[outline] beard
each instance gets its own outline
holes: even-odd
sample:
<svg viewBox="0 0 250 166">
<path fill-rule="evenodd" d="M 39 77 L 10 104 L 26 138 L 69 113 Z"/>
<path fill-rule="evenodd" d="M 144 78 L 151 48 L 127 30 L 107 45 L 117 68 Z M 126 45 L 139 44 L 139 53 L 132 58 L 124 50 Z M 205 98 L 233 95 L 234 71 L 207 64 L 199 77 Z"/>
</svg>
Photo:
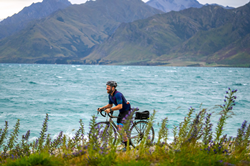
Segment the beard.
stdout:
<svg viewBox="0 0 250 166">
<path fill-rule="evenodd" d="M 107 93 L 110 94 L 112 93 L 112 88 L 111 90 L 107 90 Z"/>
</svg>

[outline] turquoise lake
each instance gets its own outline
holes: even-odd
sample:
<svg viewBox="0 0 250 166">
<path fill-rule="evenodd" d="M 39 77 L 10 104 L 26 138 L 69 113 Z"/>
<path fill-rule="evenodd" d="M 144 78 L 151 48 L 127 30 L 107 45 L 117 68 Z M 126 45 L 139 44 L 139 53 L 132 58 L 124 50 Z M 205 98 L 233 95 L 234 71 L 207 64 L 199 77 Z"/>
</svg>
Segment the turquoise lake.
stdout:
<svg viewBox="0 0 250 166">
<path fill-rule="evenodd" d="M 19 137 L 25 134 L 27 130 L 31 130 L 31 141 L 35 139 L 39 136 L 46 113 L 50 114 L 49 115 L 48 133 L 52 134 L 55 138 L 61 130 L 71 138 L 79 127 L 79 119 L 83 119 L 85 126 L 85 132 L 87 133 L 89 129 L 89 122 L 92 115 L 96 115 L 96 109 L 108 103 L 108 95 L 106 92 L 106 82 L 110 80 L 115 80 L 118 84 L 117 88 L 126 98 L 131 103 L 132 107 L 138 107 L 140 111 L 149 110 L 152 114 L 153 110 L 157 110 L 154 128 L 157 136 L 158 127 L 156 123 L 161 122 L 163 118 L 168 117 L 169 135 L 170 142 L 173 136 L 172 129 L 174 125 L 178 125 L 184 118 L 187 113 L 190 106 L 196 108 L 196 114 L 202 108 L 206 108 L 210 109 L 217 105 L 222 105 L 228 88 L 237 89 L 237 94 L 236 105 L 233 110 L 235 114 L 232 118 L 228 118 L 224 133 L 233 136 L 237 136 L 237 130 L 241 125 L 244 120 L 250 121 L 250 68 L 212 68 L 190 67 L 169 67 L 147 66 L 101 66 L 79 65 L 52 65 L 30 64 L 0 64 L 0 128 L 4 127 L 4 121 L 9 121 L 10 132 L 15 124 L 17 119 L 20 119 L 20 128 Z M 214 129 L 216 126 L 220 109 L 219 108 L 208 111 L 213 112 L 213 117 Z M 102 121 L 107 119 L 98 115 L 97 121 Z"/>
</svg>

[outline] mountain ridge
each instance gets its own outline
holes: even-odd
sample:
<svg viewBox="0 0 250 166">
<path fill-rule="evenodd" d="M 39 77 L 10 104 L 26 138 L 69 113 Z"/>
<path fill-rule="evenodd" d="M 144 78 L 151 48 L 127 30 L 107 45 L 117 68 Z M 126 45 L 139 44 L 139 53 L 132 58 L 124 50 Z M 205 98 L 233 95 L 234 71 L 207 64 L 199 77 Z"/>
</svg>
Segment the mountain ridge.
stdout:
<svg viewBox="0 0 250 166">
<path fill-rule="evenodd" d="M 64 9 L 72 4 L 67 0 L 43 0 L 42 2 L 34 3 L 27 7 L 24 7 L 21 11 L 14 15 L 5 19 L 0 22 L 0 39 L 4 38 L 13 34 L 21 30 L 27 26 L 30 21 L 38 19 L 41 19 L 47 16 L 60 9 Z"/>
<path fill-rule="evenodd" d="M 202 6 L 197 0 L 151 0 L 146 3 L 151 6 L 164 12 L 177 11 L 178 11 L 192 7 L 197 8 L 203 7 Z"/>
<path fill-rule="evenodd" d="M 203 64 L 228 65 L 236 66 L 241 64 L 241 66 L 250 65 L 250 56 L 249 46 L 241 47 L 242 37 L 246 36 L 244 40 L 249 44 L 250 24 L 249 26 L 250 21 L 247 16 L 248 16 L 250 12 L 249 8 L 250 2 L 244 6 L 236 9 L 227 10 L 221 7 L 212 5 L 203 7 L 199 9 L 193 8 L 183 10 L 179 12 L 171 12 L 164 14 L 153 16 L 144 20 L 140 20 L 120 26 L 115 33 L 111 36 L 103 43 L 97 46 L 88 56 L 83 58 L 84 62 L 91 64 L 142 64 L 146 65 L 165 64 L 174 64 L 188 62 L 193 62 L 190 64 Z M 129 57 L 126 59 L 122 58 L 124 57 Z"/>
<path fill-rule="evenodd" d="M 130 22 L 139 19 L 145 18 L 162 12 L 147 5 L 140 0 L 99 0 L 95 1 L 87 1 L 86 3 L 79 5 L 72 5 L 62 10 L 60 10 L 45 18 L 40 20 L 37 20 L 29 24 L 29 26 L 16 34 L 0 41 L 0 62 L 12 62 L 16 63 L 20 62 L 35 63 L 56 63 L 64 61 L 64 63 L 69 63 L 66 61 L 76 59 L 79 57 L 84 57 L 88 52 L 91 47 L 104 41 L 109 35 L 113 33 L 118 26 L 123 22 Z"/>
<path fill-rule="evenodd" d="M 72 5 L 64 9 L 59 10 L 48 16 L 42 19 L 30 22 L 26 28 L 12 36 L 0 40 L 0 63 L 39 63 L 90 64 L 149 65 L 190 66 L 231 66 L 250 67 L 250 51 L 249 47 L 250 39 L 250 19 L 248 16 L 250 13 L 250 3 L 238 8 L 232 9 L 228 9 L 215 5 L 209 5 L 198 8 L 192 8 L 164 13 L 147 5 L 140 0 L 99 0 L 95 1 L 89 1 L 84 4 L 78 5 Z"/>
</svg>

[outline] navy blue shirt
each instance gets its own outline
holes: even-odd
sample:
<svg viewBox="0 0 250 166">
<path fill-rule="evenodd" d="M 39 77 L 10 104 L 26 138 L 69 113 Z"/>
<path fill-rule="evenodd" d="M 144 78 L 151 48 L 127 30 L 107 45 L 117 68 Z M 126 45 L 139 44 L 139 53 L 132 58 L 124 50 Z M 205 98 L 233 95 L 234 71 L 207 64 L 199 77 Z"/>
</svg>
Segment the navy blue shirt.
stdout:
<svg viewBox="0 0 250 166">
<path fill-rule="evenodd" d="M 122 93 L 116 90 L 114 93 L 114 94 L 112 97 L 109 93 L 109 104 L 115 104 L 116 107 L 118 104 L 122 104 L 123 108 L 119 110 L 121 114 L 123 112 L 131 109 L 130 102 L 129 104 L 125 98 Z"/>
</svg>

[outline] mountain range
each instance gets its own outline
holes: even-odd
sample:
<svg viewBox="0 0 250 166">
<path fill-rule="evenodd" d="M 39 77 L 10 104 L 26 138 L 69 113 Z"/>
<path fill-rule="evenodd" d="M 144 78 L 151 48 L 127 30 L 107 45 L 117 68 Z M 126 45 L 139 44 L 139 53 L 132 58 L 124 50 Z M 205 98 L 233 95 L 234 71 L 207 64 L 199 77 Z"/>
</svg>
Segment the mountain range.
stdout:
<svg viewBox="0 0 250 166">
<path fill-rule="evenodd" d="M 164 12 L 177 11 L 178 11 L 190 8 L 200 8 L 204 5 L 200 4 L 197 0 L 151 0 L 147 2 L 148 5 L 155 8 L 160 10 Z M 211 5 L 220 6 L 226 9 L 233 9 L 233 7 L 225 6 L 227 7 L 221 6 L 223 5 L 214 4 L 210 4 Z M 209 5 L 209 4 L 205 4 L 205 6 Z"/>
<path fill-rule="evenodd" d="M 0 39 L 7 37 L 19 31 L 27 26 L 30 21 L 39 19 L 44 18 L 48 16 L 54 12 L 60 9 L 64 9 L 72 4 L 67 0 L 45 0 L 42 2 L 34 3 L 30 6 L 25 8 L 17 14 L 15 14 L 12 16 L 5 19 L 0 22 Z"/>
<path fill-rule="evenodd" d="M 121 24 L 117 30 L 106 40 L 101 44 L 96 46 L 90 54 L 82 59 L 84 63 L 95 64 L 128 64 L 155 65 L 159 64 L 178 65 L 194 65 L 198 66 L 203 65 L 211 65 L 215 64 L 221 66 L 227 65 L 236 66 L 250 66 L 250 2 L 244 6 L 236 9 L 227 10 L 221 7 L 212 5 L 199 8 L 191 8 L 177 12 L 170 12 L 165 14 L 157 15 L 151 17 L 143 20 L 139 20 L 125 24 Z"/>
<path fill-rule="evenodd" d="M 203 6 L 204 5 L 200 4 L 197 0 L 151 0 L 147 2 L 148 5 L 155 8 L 160 10 L 164 12 L 177 11 L 178 11 L 192 7 L 195 8 L 199 8 Z"/>
<path fill-rule="evenodd" d="M 22 29 L 0 40 L 0 63 L 57 63 L 104 64 L 149 65 L 169 65 L 192 66 L 250 66 L 250 52 L 249 48 L 250 42 L 249 37 L 250 21 L 248 17 L 250 10 L 249 3 L 239 8 L 233 9 L 226 9 L 217 5 L 208 5 L 198 8 L 190 8 L 179 11 L 173 11 L 165 13 L 146 4 L 139 0 L 98 0 L 94 1 L 89 1 L 80 5 L 71 5 L 66 3 L 68 6 L 55 11 L 50 14 L 39 19 L 34 19 L 28 22 Z M 43 4 L 49 0 L 43 0 Z M 52 0 L 58 2 L 63 0 Z M 189 0 L 193 2 L 198 2 L 195 0 Z"/>
<path fill-rule="evenodd" d="M 98 0 L 94 1 L 87 1 L 86 3 L 79 5 L 72 5 L 62 10 L 60 10 L 43 19 L 34 21 L 27 27 L 21 31 L 11 36 L 0 41 L 0 62 L 5 62 L 48 63 L 54 63 L 58 59 L 74 59 L 83 56 L 88 53 L 88 49 L 97 44 L 99 44 L 105 40 L 108 36 L 112 34 L 121 23 L 131 22 L 136 20 L 145 18 L 162 12 L 147 5 L 140 0 Z"/>
</svg>

